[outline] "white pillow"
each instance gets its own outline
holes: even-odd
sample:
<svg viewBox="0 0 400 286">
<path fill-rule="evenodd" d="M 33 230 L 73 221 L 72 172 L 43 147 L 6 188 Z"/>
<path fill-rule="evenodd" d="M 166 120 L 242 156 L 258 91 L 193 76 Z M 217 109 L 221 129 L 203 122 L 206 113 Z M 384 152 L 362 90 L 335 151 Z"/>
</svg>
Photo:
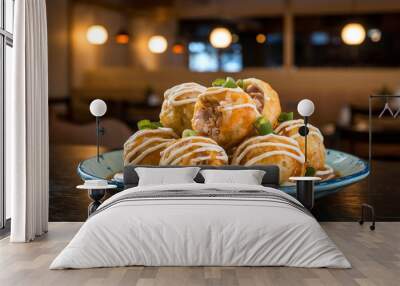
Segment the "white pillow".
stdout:
<svg viewBox="0 0 400 286">
<path fill-rule="evenodd" d="M 199 173 L 201 173 L 205 180 L 205 184 L 214 183 L 226 183 L 241 184 L 258 185 L 262 185 L 262 180 L 265 174 L 265 171 L 259 170 L 221 170 L 209 169 L 207 170 L 203 170 Z"/>
<path fill-rule="evenodd" d="M 141 186 L 155 185 L 176 184 L 195 183 L 194 179 L 201 168 L 196 167 L 174 168 L 155 168 L 139 167 L 134 169 L 138 175 L 139 179 L 138 185 Z"/>
</svg>

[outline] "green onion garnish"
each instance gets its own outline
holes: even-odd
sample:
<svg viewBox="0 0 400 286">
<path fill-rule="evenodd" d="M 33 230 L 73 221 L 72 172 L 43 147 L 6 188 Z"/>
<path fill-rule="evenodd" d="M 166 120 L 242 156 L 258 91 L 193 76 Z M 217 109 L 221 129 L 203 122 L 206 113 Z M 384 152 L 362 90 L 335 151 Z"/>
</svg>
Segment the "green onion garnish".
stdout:
<svg viewBox="0 0 400 286">
<path fill-rule="evenodd" d="M 147 129 L 151 129 L 150 126 L 151 128 L 151 124 L 150 120 L 145 119 L 143 120 L 139 120 L 141 121 L 137 122 L 138 129 L 140 130 Z"/>
<path fill-rule="evenodd" d="M 225 82 L 223 86 L 223 87 L 228 88 L 236 88 L 237 86 L 235 80 L 231 77 L 227 77 Z"/>
<path fill-rule="evenodd" d="M 293 120 L 293 112 L 281 112 L 281 113 L 278 119 L 279 122 L 283 122 Z"/>
<path fill-rule="evenodd" d="M 216 87 L 233 88 L 237 88 L 238 86 L 234 79 L 231 77 L 226 77 L 226 79 L 219 78 L 215 80 L 212 82 L 212 86 Z"/>
<path fill-rule="evenodd" d="M 218 78 L 212 82 L 212 85 L 213 87 L 222 86 L 225 84 L 225 79 L 221 78 Z"/>
<path fill-rule="evenodd" d="M 305 176 L 310 177 L 314 176 L 316 172 L 315 168 L 311 167 L 307 167 L 306 169 Z"/>
<path fill-rule="evenodd" d="M 264 117 L 259 117 L 254 124 L 260 136 L 261 135 L 267 135 L 274 132 L 273 131 L 272 124 Z"/>
<path fill-rule="evenodd" d="M 150 120 L 144 119 L 145 120 L 140 120 L 137 124 L 139 130 L 150 129 L 156 129 L 163 126 L 162 125 L 160 122 L 151 122 Z"/>
<path fill-rule="evenodd" d="M 160 122 L 152 122 L 152 125 L 156 127 L 155 128 L 163 127 L 162 123 Z"/>
<path fill-rule="evenodd" d="M 244 83 L 242 79 L 238 79 L 236 82 L 236 85 L 242 89 L 244 89 Z"/>
<path fill-rule="evenodd" d="M 196 136 L 197 134 L 197 132 L 193 130 L 189 129 L 185 129 L 182 133 L 182 138 L 187 137 Z"/>
</svg>

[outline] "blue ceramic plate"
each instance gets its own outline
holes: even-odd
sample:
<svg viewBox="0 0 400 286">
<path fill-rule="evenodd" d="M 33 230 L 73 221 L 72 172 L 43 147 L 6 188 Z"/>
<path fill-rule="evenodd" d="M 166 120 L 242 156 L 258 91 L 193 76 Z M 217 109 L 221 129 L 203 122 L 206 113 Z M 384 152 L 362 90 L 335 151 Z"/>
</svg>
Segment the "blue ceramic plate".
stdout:
<svg viewBox="0 0 400 286">
<path fill-rule="evenodd" d="M 336 150 L 328 149 L 327 152 L 327 164 L 332 167 L 337 175 L 335 178 L 316 183 L 315 188 L 315 192 L 316 198 L 322 197 L 334 193 L 344 187 L 357 182 L 369 175 L 369 167 L 365 161 L 353 155 Z M 123 189 L 123 182 L 112 179 L 115 174 L 122 172 L 123 168 L 122 149 L 102 154 L 99 162 L 98 163 L 96 157 L 90 158 L 82 162 L 78 166 L 78 173 L 83 180 L 92 179 L 107 179 L 111 183 L 117 184 L 119 188 Z M 295 186 L 281 186 L 281 190 L 293 195 L 295 194 Z"/>
</svg>

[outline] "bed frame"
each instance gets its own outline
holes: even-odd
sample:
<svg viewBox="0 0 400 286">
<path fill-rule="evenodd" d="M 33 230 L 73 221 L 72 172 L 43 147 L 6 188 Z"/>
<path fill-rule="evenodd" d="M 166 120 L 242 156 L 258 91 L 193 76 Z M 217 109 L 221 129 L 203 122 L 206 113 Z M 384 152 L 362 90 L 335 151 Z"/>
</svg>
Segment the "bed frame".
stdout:
<svg viewBox="0 0 400 286">
<path fill-rule="evenodd" d="M 275 165 L 269 165 L 251 166 L 247 167 L 241 166 L 228 165 L 224 166 L 199 166 L 202 170 L 207 169 L 230 170 L 262 170 L 266 172 L 263 178 L 262 183 L 263 186 L 278 188 L 279 186 L 279 167 Z M 163 168 L 181 168 L 185 166 L 152 166 L 140 165 L 132 166 L 131 165 L 124 167 L 124 189 L 135 187 L 138 185 L 139 178 L 135 170 L 136 167 Z M 198 183 L 204 183 L 204 179 L 200 173 L 194 179 Z"/>
</svg>

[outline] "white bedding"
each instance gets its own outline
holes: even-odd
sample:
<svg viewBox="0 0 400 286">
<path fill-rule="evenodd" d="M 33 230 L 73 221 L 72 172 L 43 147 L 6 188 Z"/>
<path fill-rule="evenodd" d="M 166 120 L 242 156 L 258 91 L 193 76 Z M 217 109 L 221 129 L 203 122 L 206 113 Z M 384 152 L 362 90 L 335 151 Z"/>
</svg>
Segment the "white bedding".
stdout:
<svg viewBox="0 0 400 286">
<path fill-rule="evenodd" d="M 275 196 L 300 205 L 294 198 L 276 189 L 251 185 L 213 184 L 184 184 L 180 185 L 146 186 L 131 188 L 115 195 L 103 203 L 96 214 L 87 220 L 73 239 L 51 264 L 50 269 L 104 267 L 135 265 L 156 266 L 246 266 L 283 266 L 349 268 L 350 264 L 312 216 L 291 204 L 273 198 Z M 140 192 L 169 191 L 167 190 L 197 191 L 202 193 L 232 191 L 264 191 L 271 195 L 273 199 L 228 196 L 224 197 L 192 197 L 191 196 L 131 199 L 123 200 Z"/>
</svg>

